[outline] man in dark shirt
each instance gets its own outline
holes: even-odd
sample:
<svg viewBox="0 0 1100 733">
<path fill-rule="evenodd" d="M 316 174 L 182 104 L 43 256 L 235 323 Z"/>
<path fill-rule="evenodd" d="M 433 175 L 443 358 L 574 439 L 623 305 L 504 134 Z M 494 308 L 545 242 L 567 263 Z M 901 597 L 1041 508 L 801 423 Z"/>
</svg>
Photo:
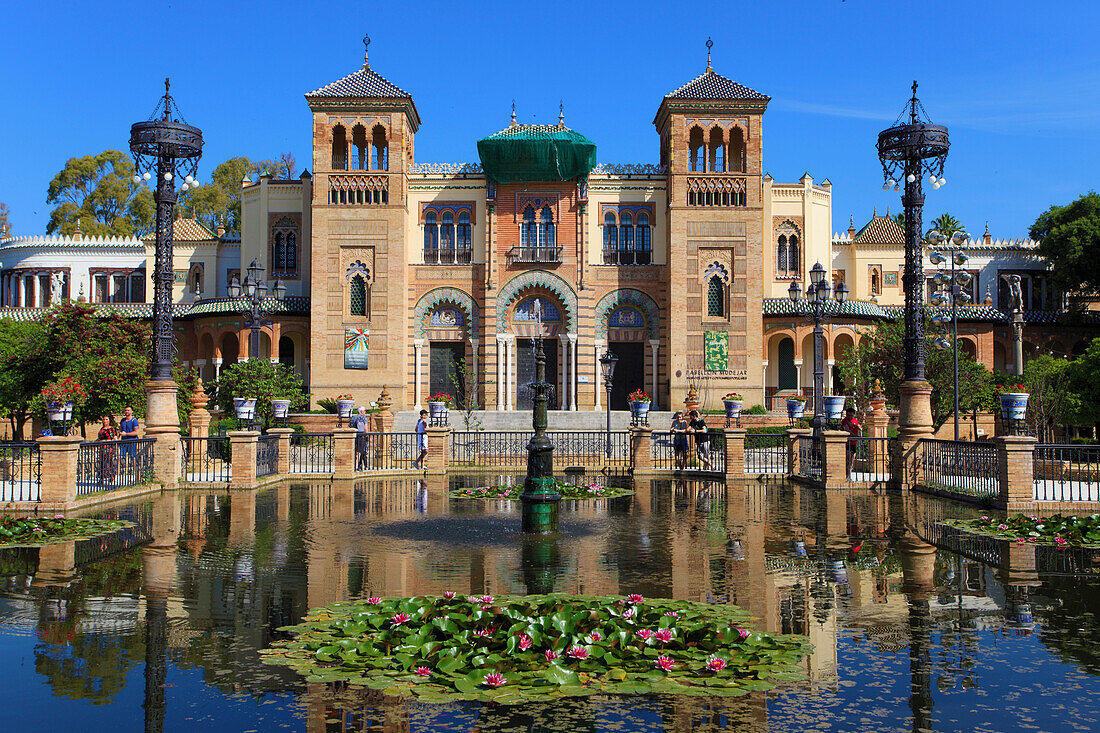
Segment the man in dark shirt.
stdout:
<svg viewBox="0 0 1100 733">
<path fill-rule="evenodd" d="M 132 461 L 136 456 L 136 445 L 127 445 L 125 441 L 137 441 L 139 437 L 139 421 L 134 415 L 132 407 L 128 406 L 124 408 L 124 415 L 119 424 L 119 428 L 120 440 L 124 441 L 122 446 L 120 452 L 120 458 Z"/>
<path fill-rule="evenodd" d="M 690 415 L 689 428 L 695 440 L 697 457 L 702 465 L 702 470 L 708 471 L 712 470 L 712 465 L 709 454 L 710 441 L 707 424 L 705 420 L 697 410 L 691 410 Z"/>
</svg>

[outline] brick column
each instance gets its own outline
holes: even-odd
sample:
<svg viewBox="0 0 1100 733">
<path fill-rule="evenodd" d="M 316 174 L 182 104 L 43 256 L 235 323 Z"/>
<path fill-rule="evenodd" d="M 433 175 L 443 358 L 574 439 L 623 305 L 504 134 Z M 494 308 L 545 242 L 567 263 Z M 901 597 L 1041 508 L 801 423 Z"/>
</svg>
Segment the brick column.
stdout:
<svg viewBox="0 0 1100 733">
<path fill-rule="evenodd" d="M 890 418 L 885 409 L 885 398 L 878 380 L 875 380 L 873 395 L 869 401 L 871 409 L 866 418 L 866 437 L 881 439 L 888 437 L 888 427 Z M 890 461 L 887 448 L 878 440 L 871 440 L 868 453 L 869 468 L 871 473 L 875 472 L 871 467 L 888 466 Z"/>
<path fill-rule="evenodd" d="M 162 381 L 151 380 L 146 383 L 146 395 L 147 399 L 144 437 L 156 439 L 153 449 L 153 467 L 156 478 L 163 486 L 173 487 L 178 485 L 182 466 L 182 450 L 180 441 L 177 396 L 177 385 L 172 380 Z"/>
<path fill-rule="evenodd" d="M 256 467 L 259 432 L 253 431 L 232 431 L 227 434 L 230 439 L 232 474 L 229 489 L 248 489 L 255 488 L 257 484 Z"/>
<path fill-rule="evenodd" d="M 290 439 L 295 431 L 290 428 L 273 428 L 268 431 L 269 435 L 279 435 L 279 451 L 277 473 L 281 475 L 285 475 L 290 473 L 290 452 L 291 454 Z"/>
<path fill-rule="evenodd" d="M 799 469 L 799 462 L 798 439 L 799 437 L 813 434 L 811 429 L 795 428 L 786 430 L 788 451 L 787 456 L 788 476 L 794 476 L 798 475 Z"/>
<path fill-rule="evenodd" d="M 930 398 L 932 388 L 928 382 L 907 382 L 901 384 L 898 436 L 892 447 L 891 462 L 891 484 L 911 487 L 919 484 L 920 478 L 919 443 L 921 439 L 933 437 Z"/>
<path fill-rule="evenodd" d="M 826 430 L 822 432 L 823 440 L 823 480 L 824 488 L 846 488 L 849 483 L 849 476 L 847 468 L 847 458 L 846 451 L 849 434 L 845 431 Z"/>
<path fill-rule="evenodd" d="M 631 468 L 634 473 L 644 473 L 652 470 L 653 466 L 651 445 L 652 429 L 647 426 L 630 428 L 631 452 Z"/>
<path fill-rule="evenodd" d="M 451 427 L 427 427 L 428 454 L 425 460 L 426 472 L 432 474 L 442 474 L 446 473 L 449 460 Z"/>
<path fill-rule="evenodd" d="M 77 458 L 79 446 L 83 439 L 79 437 L 44 437 L 38 439 L 41 463 L 40 484 L 40 508 L 47 511 L 66 511 L 76 498 L 77 484 Z"/>
<path fill-rule="evenodd" d="M 1027 504 L 1034 502 L 1033 456 L 1036 438 L 1028 436 L 1002 436 L 994 439 L 997 452 L 997 474 L 999 482 L 1000 497 L 1010 511 L 1014 505 Z"/>
<path fill-rule="evenodd" d="M 744 474 L 744 455 L 746 430 L 742 428 L 731 428 L 724 428 L 725 442 L 725 455 L 726 477 L 742 478 Z"/>
<path fill-rule="evenodd" d="M 353 478 L 355 474 L 355 446 L 357 431 L 352 428 L 337 428 L 333 430 L 334 440 L 334 478 Z"/>
</svg>

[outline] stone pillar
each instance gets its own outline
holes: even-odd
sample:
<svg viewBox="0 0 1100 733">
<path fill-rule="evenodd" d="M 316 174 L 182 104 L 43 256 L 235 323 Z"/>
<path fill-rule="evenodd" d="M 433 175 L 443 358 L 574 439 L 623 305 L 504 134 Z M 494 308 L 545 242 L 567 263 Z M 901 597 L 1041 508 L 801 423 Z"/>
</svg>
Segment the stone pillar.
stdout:
<svg viewBox="0 0 1100 733">
<path fill-rule="evenodd" d="M 506 409 L 510 411 L 514 409 L 514 396 L 516 391 L 513 387 L 513 369 L 515 357 L 515 340 L 514 336 L 509 336 L 505 343 L 507 356 L 505 372 L 505 389 Z"/>
<path fill-rule="evenodd" d="M 727 478 L 744 478 L 744 456 L 746 429 L 730 427 L 724 429 L 725 443 L 725 462 Z"/>
<path fill-rule="evenodd" d="M 570 355 L 569 358 L 570 370 L 569 381 L 570 385 L 569 389 L 570 401 L 569 409 L 573 411 L 577 411 L 577 389 L 578 385 L 577 376 L 578 336 L 576 332 L 568 334 Z"/>
<path fill-rule="evenodd" d="M 212 363 L 214 367 L 214 376 L 216 380 L 220 376 L 221 368 L 223 361 L 222 357 L 212 357 Z"/>
<path fill-rule="evenodd" d="M 604 410 L 601 403 L 603 390 L 602 384 L 602 373 L 599 360 L 601 353 L 601 349 L 606 348 L 606 341 L 600 340 L 594 341 L 594 364 L 595 366 L 594 379 L 595 390 L 594 411 L 598 412 Z"/>
<path fill-rule="evenodd" d="M 900 406 L 898 436 L 892 447 L 891 462 L 891 484 L 911 487 L 919 482 L 918 470 L 919 462 L 917 452 L 920 439 L 933 438 L 931 406 L 930 400 L 932 388 L 928 382 L 916 381 L 903 381 L 900 387 Z"/>
<path fill-rule="evenodd" d="M 997 475 L 999 483 L 1000 497 L 1009 511 L 1034 502 L 1034 468 L 1033 464 L 1034 450 L 1037 440 L 1030 436 L 1002 436 L 994 439 L 997 458 Z"/>
<path fill-rule="evenodd" d="M 878 380 L 876 378 L 873 390 L 872 396 L 869 402 L 871 410 L 866 419 L 868 438 L 879 439 L 888 438 L 889 415 L 885 412 L 885 398 Z M 888 456 L 883 454 L 885 448 L 879 440 L 871 440 L 868 458 L 870 465 L 868 469 L 869 473 L 876 473 L 876 467 L 888 465 L 889 460 Z"/>
<path fill-rule="evenodd" d="M 76 498 L 77 484 L 77 459 L 79 446 L 84 439 L 78 437 L 46 437 L 38 438 L 41 465 L 39 499 L 39 506 L 44 511 L 65 511 Z"/>
<path fill-rule="evenodd" d="M 659 359 L 658 354 L 660 341 L 657 339 L 649 340 L 651 363 L 651 378 L 650 382 L 651 410 L 658 410 L 658 373 Z"/>
<path fill-rule="evenodd" d="M 652 428 L 646 426 L 630 427 L 631 445 L 631 468 L 634 473 L 643 473 L 652 470 L 653 466 L 651 443 Z"/>
<path fill-rule="evenodd" d="M 788 474 L 790 476 L 798 475 L 799 471 L 799 458 L 798 439 L 803 436 L 811 435 L 813 430 L 800 428 L 786 430 L 788 452 L 787 456 Z"/>
<path fill-rule="evenodd" d="M 502 412 L 505 408 L 505 398 L 504 400 L 505 381 L 504 374 L 506 345 L 503 336 L 498 334 L 496 337 L 496 366 L 497 382 L 496 409 Z"/>
<path fill-rule="evenodd" d="M 353 478 L 355 474 L 355 446 L 357 431 L 352 428 L 337 428 L 333 430 L 334 438 L 334 478 Z"/>
<path fill-rule="evenodd" d="M 446 474 L 450 453 L 450 443 L 451 427 L 427 427 L 428 454 L 425 460 L 425 469 L 428 474 Z"/>
<path fill-rule="evenodd" d="M 190 397 L 192 408 L 189 420 L 189 435 L 193 438 L 208 436 L 211 419 L 211 414 L 206 408 L 209 400 L 202 387 L 200 381 L 196 386 L 196 390 Z"/>
<path fill-rule="evenodd" d="M 422 408 L 422 386 L 421 382 L 422 364 L 422 351 L 425 343 L 424 339 L 416 339 L 413 341 L 414 351 L 414 409 L 418 410 Z"/>
<path fill-rule="evenodd" d="M 564 410 L 568 410 L 570 397 L 571 386 L 569 378 L 569 361 L 571 356 L 567 334 L 559 334 L 558 338 L 560 345 L 560 352 L 562 356 L 559 367 L 562 388 L 559 409 Z"/>
<path fill-rule="evenodd" d="M 823 483 L 825 489 L 846 488 L 849 483 L 849 476 L 847 462 L 847 443 L 849 435 L 847 431 L 824 430 L 822 434 L 823 440 Z"/>
<path fill-rule="evenodd" d="M 273 428 L 268 431 L 268 435 L 275 435 L 279 436 L 279 451 L 277 471 L 278 475 L 285 475 L 290 473 L 291 437 L 295 431 L 290 428 Z"/>
<path fill-rule="evenodd" d="M 469 393 L 472 390 L 475 403 L 480 407 L 484 408 L 484 401 L 481 397 L 481 385 L 482 381 L 479 369 L 479 339 L 474 336 L 469 339 L 471 346 L 471 361 L 472 367 L 470 371 L 473 383 L 464 385 L 467 392 L 466 400 L 472 399 Z"/>
<path fill-rule="evenodd" d="M 227 434 L 230 440 L 232 473 L 229 489 L 248 489 L 255 488 L 257 484 L 256 467 L 259 432 L 253 431 L 232 431 Z"/>
<path fill-rule="evenodd" d="M 155 438 L 156 442 L 153 447 L 153 467 L 156 478 L 163 486 L 174 486 L 178 484 L 181 470 L 181 452 L 179 416 L 177 401 L 177 386 L 173 380 L 151 380 L 146 383 L 146 393 L 147 401 L 144 436 L 148 438 Z"/>
</svg>

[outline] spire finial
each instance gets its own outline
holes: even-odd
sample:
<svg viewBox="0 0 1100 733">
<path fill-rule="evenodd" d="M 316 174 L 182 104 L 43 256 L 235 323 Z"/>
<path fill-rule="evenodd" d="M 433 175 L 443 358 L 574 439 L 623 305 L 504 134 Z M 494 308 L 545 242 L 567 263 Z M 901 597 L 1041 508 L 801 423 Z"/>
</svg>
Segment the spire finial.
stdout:
<svg viewBox="0 0 1100 733">
<path fill-rule="evenodd" d="M 886 211 L 886 217 L 889 218 L 890 216 L 890 209 L 888 204 Z"/>
<path fill-rule="evenodd" d="M 873 208 L 873 218 L 876 218 L 877 216 L 877 205 L 874 205 Z"/>
<path fill-rule="evenodd" d="M 706 44 L 707 50 L 707 71 L 712 71 L 711 50 L 713 46 L 713 42 L 709 36 Z"/>
<path fill-rule="evenodd" d="M 915 79 L 912 84 L 912 97 L 910 101 L 911 108 L 910 113 L 911 120 L 910 124 L 916 124 L 917 118 L 917 108 L 918 102 L 916 92 L 918 85 L 917 81 Z"/>
<path fill-rule="evenodd" d="M 165 79 L 164 112 L 164 119 L 167 120 L 170 116 L 171 100 L 169 92 L 170 88 L 170 80 L 167 76 Z"/>
<path fill-rule="evenodd" d="M 559 127 L 564 127 L 564 108 L 563 101 L 560 101 L 559 106 L 559 121 L 558 123 Z"/>
<path fill-rule="evenodd" d="M 512 109 L 510 122 L 510 126 L 517 126 L 516 109 L 516 104 L 514 98 L 512 101 Z"/>
<path fill-rule="evenodd" d="M 369 67 L 368 54 L 369 50 L 370 40 L 369 34 L 365 34 L 362 40 L 364 47 L 364 66 L 365 68 Z"/>
<path fill-rule="evenodd" d="M 854 226 L 854 215 L 850 215 L 850 226 Z"/>
<path fill-rule="evenodd" d="M 988 225 L 988 221 L 986 221 L 985 224 L 985 234 L 988 234 L 989 232 Z"/>
</svg>

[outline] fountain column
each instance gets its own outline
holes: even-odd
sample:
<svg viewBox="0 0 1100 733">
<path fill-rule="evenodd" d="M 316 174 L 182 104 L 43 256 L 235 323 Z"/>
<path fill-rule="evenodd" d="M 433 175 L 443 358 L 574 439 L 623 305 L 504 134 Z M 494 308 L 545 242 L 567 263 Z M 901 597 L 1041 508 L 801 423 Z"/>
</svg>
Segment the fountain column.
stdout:
<svg viewBox="0 0 1100 733">
<path fill-rule="evenodd" d="M 542 338 L 535 338 L 535 356 L 536 374 L 534 383 L 530 385 L 534 395 L 532 422 L 535 433 L 528 445 L 527 473 L 521 498 L 522 510 L 522 530 L 527 533 L 549 533 L 558 531 L 558 510 L 561 497 L 556 490 L 553 474 L 553 446 L 546 433 L 548 421 L 548 393 L 551 387 L 546 381 L 546 362 Z"/>
</svg>

